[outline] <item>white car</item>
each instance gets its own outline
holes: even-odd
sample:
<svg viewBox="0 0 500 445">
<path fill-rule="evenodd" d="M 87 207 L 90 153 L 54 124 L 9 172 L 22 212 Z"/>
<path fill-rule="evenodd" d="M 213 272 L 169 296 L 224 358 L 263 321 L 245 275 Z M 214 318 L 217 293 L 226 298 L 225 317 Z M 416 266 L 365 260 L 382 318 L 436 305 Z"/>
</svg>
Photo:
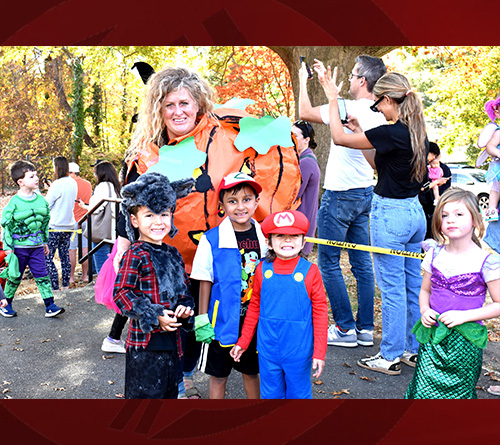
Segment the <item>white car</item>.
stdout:
<svg viewBox="0 0 500 445">
<path fill-rule="evenodd" d="M 486 181 L 486 173 L 484 170 L 472 168 L 457 168 L 452 165 L 448 165 L 452 174 L 451 185 L 470 191 L 475 194 L 478 198 L 481 209 L 484 210 L 488 208 L 489 200 L 490 186 Z"/>
</svg>

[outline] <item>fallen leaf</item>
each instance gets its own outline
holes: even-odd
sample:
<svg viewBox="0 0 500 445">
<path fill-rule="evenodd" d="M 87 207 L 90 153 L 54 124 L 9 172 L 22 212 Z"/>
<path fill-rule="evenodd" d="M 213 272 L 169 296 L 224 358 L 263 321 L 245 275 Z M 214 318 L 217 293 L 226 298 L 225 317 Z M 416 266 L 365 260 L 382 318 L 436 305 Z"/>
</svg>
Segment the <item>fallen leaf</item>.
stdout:
<svg viewBox="0 0 500 445">
<path fill-rule="evenodd" d="M 113 359 L 114 357 L 114 355 L 103 355 L 102 358 L 104 360 Z"/>
<path fill-rule="evenodd" d="M 354 371 L 350 371 L 349 374 L 351 375 L 355 375 L 358 374 Z"/>
<path fill-rule="evenodd" d="M 25 349 L 15 347 L 13 347 L 13 350 L 21 352 L 25 351 L 23 350 Z"/>
<path fill-rule="evenodd" d="M 324 383 L 320 380 L 315 380 L 313 383 L 316 385 L 321 385 Z"/>
<path fill-rule="evenodd" d="M 361 381 L 362 380 L 371 381 L 371 378 L 364 376 L 360 376 Z"/>
<path fill-rule="evenodd" d="M 121 398 L 125 398 L 124 394 L 120 393 L 118 393 L 114 395 L 116 396 L 114 397 Z"/>
<path fill-rule="evenodd" d="M 352 366 L 350 364 L 346 363 L 344 363 L 343 366 L 345 367 L 352 368 Z"/>
<path fill-rule="evenodd" d="M 113 381 L 109 380 L 108 383 L 109 384 L 111 385 L 115 383 L 115 381 Z"/>
<path fill-rule="evenodd" d="M 9 388 L 5 388 L 4 390 L 3 388 L 2 394 L 7 394 L 5 393 L 9 392 Z"/>
<path fill-rule="evenodd" d="M 64 391 L 67 389 L 65 387 L 61 387 L 59 388 L 55 388 L 55 391 Z"/>
<path fill-rule="evenodd" d="M 42 340 L 41 343 L 49 342 L 53 340 L 51 339 L 44 339 L 46 340 Z"/>
<path fill-rule="evenodd" d="M 3 384 L 6 385 L 10 385 L 11 383 L 7 381 L 3 381 Z"/>
<path fill-rule="evenodd" d="M 335 395 L 333 396 L 337 395 L 346 394 L 350 394 L 349 389 L 343 389 L 339 391 L 330 392 L 330 394 Z"/>
</svg>

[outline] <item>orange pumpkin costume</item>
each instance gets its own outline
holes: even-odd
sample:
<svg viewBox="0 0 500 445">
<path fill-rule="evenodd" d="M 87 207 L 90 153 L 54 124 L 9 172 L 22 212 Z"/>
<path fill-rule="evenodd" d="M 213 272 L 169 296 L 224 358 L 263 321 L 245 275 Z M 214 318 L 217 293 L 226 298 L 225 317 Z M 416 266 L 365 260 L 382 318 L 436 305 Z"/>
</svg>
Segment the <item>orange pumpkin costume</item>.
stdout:
<svg viewBox="0 0 500 445">
<path fill-rule="evenodd" d="M 204 115 L 193 130 L 187 134 L 169 141 L 167 145 L 175 145 L 186 138 L 193 137 L 197 149 L 207 154 L 206 163 L 192 173 L 196 180 L 195 190 L 186 197 L 178 200 L 175 215 L 175 224 L 179 231 L 173 239 L 166 237 L 165 242 L 176 247 L 182 255 L 189 273 L 196 248 L 202 233 L 219 224 L 223 216 L 219 214 L 219 201 L 216 190 L 223 177 L 232 172 L 242 171 L 252 176 L 262 187 L 259 206 L 254 216 L 256 220 L 261 221 L 270 213 L 287 209 L 296 209 L 301 201 L 295 202 L 301 183 L 298 152 L 294 145 L 288 147 L 272 146 L 266 155 L 260 155 L 251 147 L 242 152 L 235 148 L 234 141 L 239 131 L 239 120 L 250 115 L 243 111 L 235 109 L 221 108 L 215 111 L 217 117 Z M 135 163 L 138 174 L 143 174 L 159 160 L 159 147 L 151 142 L 142 147 L 136 157 L 128 164 L 128 172 Z M 163 172 L 167 177 L 169 172 Z"/>
</svg>

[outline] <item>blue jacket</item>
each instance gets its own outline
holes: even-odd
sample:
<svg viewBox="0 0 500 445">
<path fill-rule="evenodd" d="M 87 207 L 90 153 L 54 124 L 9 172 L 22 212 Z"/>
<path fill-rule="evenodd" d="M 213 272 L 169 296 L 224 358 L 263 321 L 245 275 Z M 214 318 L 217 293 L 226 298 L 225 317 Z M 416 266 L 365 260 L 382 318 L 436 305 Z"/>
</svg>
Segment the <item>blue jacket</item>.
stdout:
<svg viewBox="0 0 500 445">
<path fill-rule="evenodd" d="M 209 303 L 208 314 L 210 320 L 215 331 L 215 340 L 219 341 L 222 346 L 231 346 L 237 343 L 239 332 L 241 297 L 241 287 L 242 265 L 241 254 L 238 249 L 236 236 L 230 220 L 227 216 L 220 225 L 208 231 L 204 234 L 209 244 L 212 257 L 212 264 L 213 284 Z M 259 224 L 252 220 L 255 225 L 261 252 L 261 259 L 265 254 L 267 250 L 265 239 Z M 191 274 L 192 278 L 198 279 L 198 276 Z M 193 272 L 196 267 L 193 263 Z"/>
</svg>

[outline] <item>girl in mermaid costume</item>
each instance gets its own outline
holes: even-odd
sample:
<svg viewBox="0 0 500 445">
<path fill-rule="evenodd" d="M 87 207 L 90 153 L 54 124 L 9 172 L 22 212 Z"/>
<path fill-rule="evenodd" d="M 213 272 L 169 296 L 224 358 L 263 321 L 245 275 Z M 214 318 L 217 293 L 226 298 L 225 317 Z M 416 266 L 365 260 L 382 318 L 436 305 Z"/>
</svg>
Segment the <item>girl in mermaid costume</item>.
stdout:
<svg viewBox="0 0 500 445">
<path fill-rule="evenodd" d="M 500 256 L 482 250 L 475 229 L 481 238 L 484 232 L 484 227 L 476 197 L 470 192 L 457 188 L 451 188 L 442 195 L 433 218 L 432 229 L 438 243 L 429 249 L 422 264 L 424 275 L 419 298 L 421 317 L 414 327 L 413 332 L 420 343 L 415 374 L 405 394 L 407 399 L 438 398 L 477 398 L 475 387 L 481 372 L 483 350 L 487 345 L 488 333 L 481 320 L 500 316 Z M 487 290 L 493 302 L 484 305 Z"/>
</svg>

